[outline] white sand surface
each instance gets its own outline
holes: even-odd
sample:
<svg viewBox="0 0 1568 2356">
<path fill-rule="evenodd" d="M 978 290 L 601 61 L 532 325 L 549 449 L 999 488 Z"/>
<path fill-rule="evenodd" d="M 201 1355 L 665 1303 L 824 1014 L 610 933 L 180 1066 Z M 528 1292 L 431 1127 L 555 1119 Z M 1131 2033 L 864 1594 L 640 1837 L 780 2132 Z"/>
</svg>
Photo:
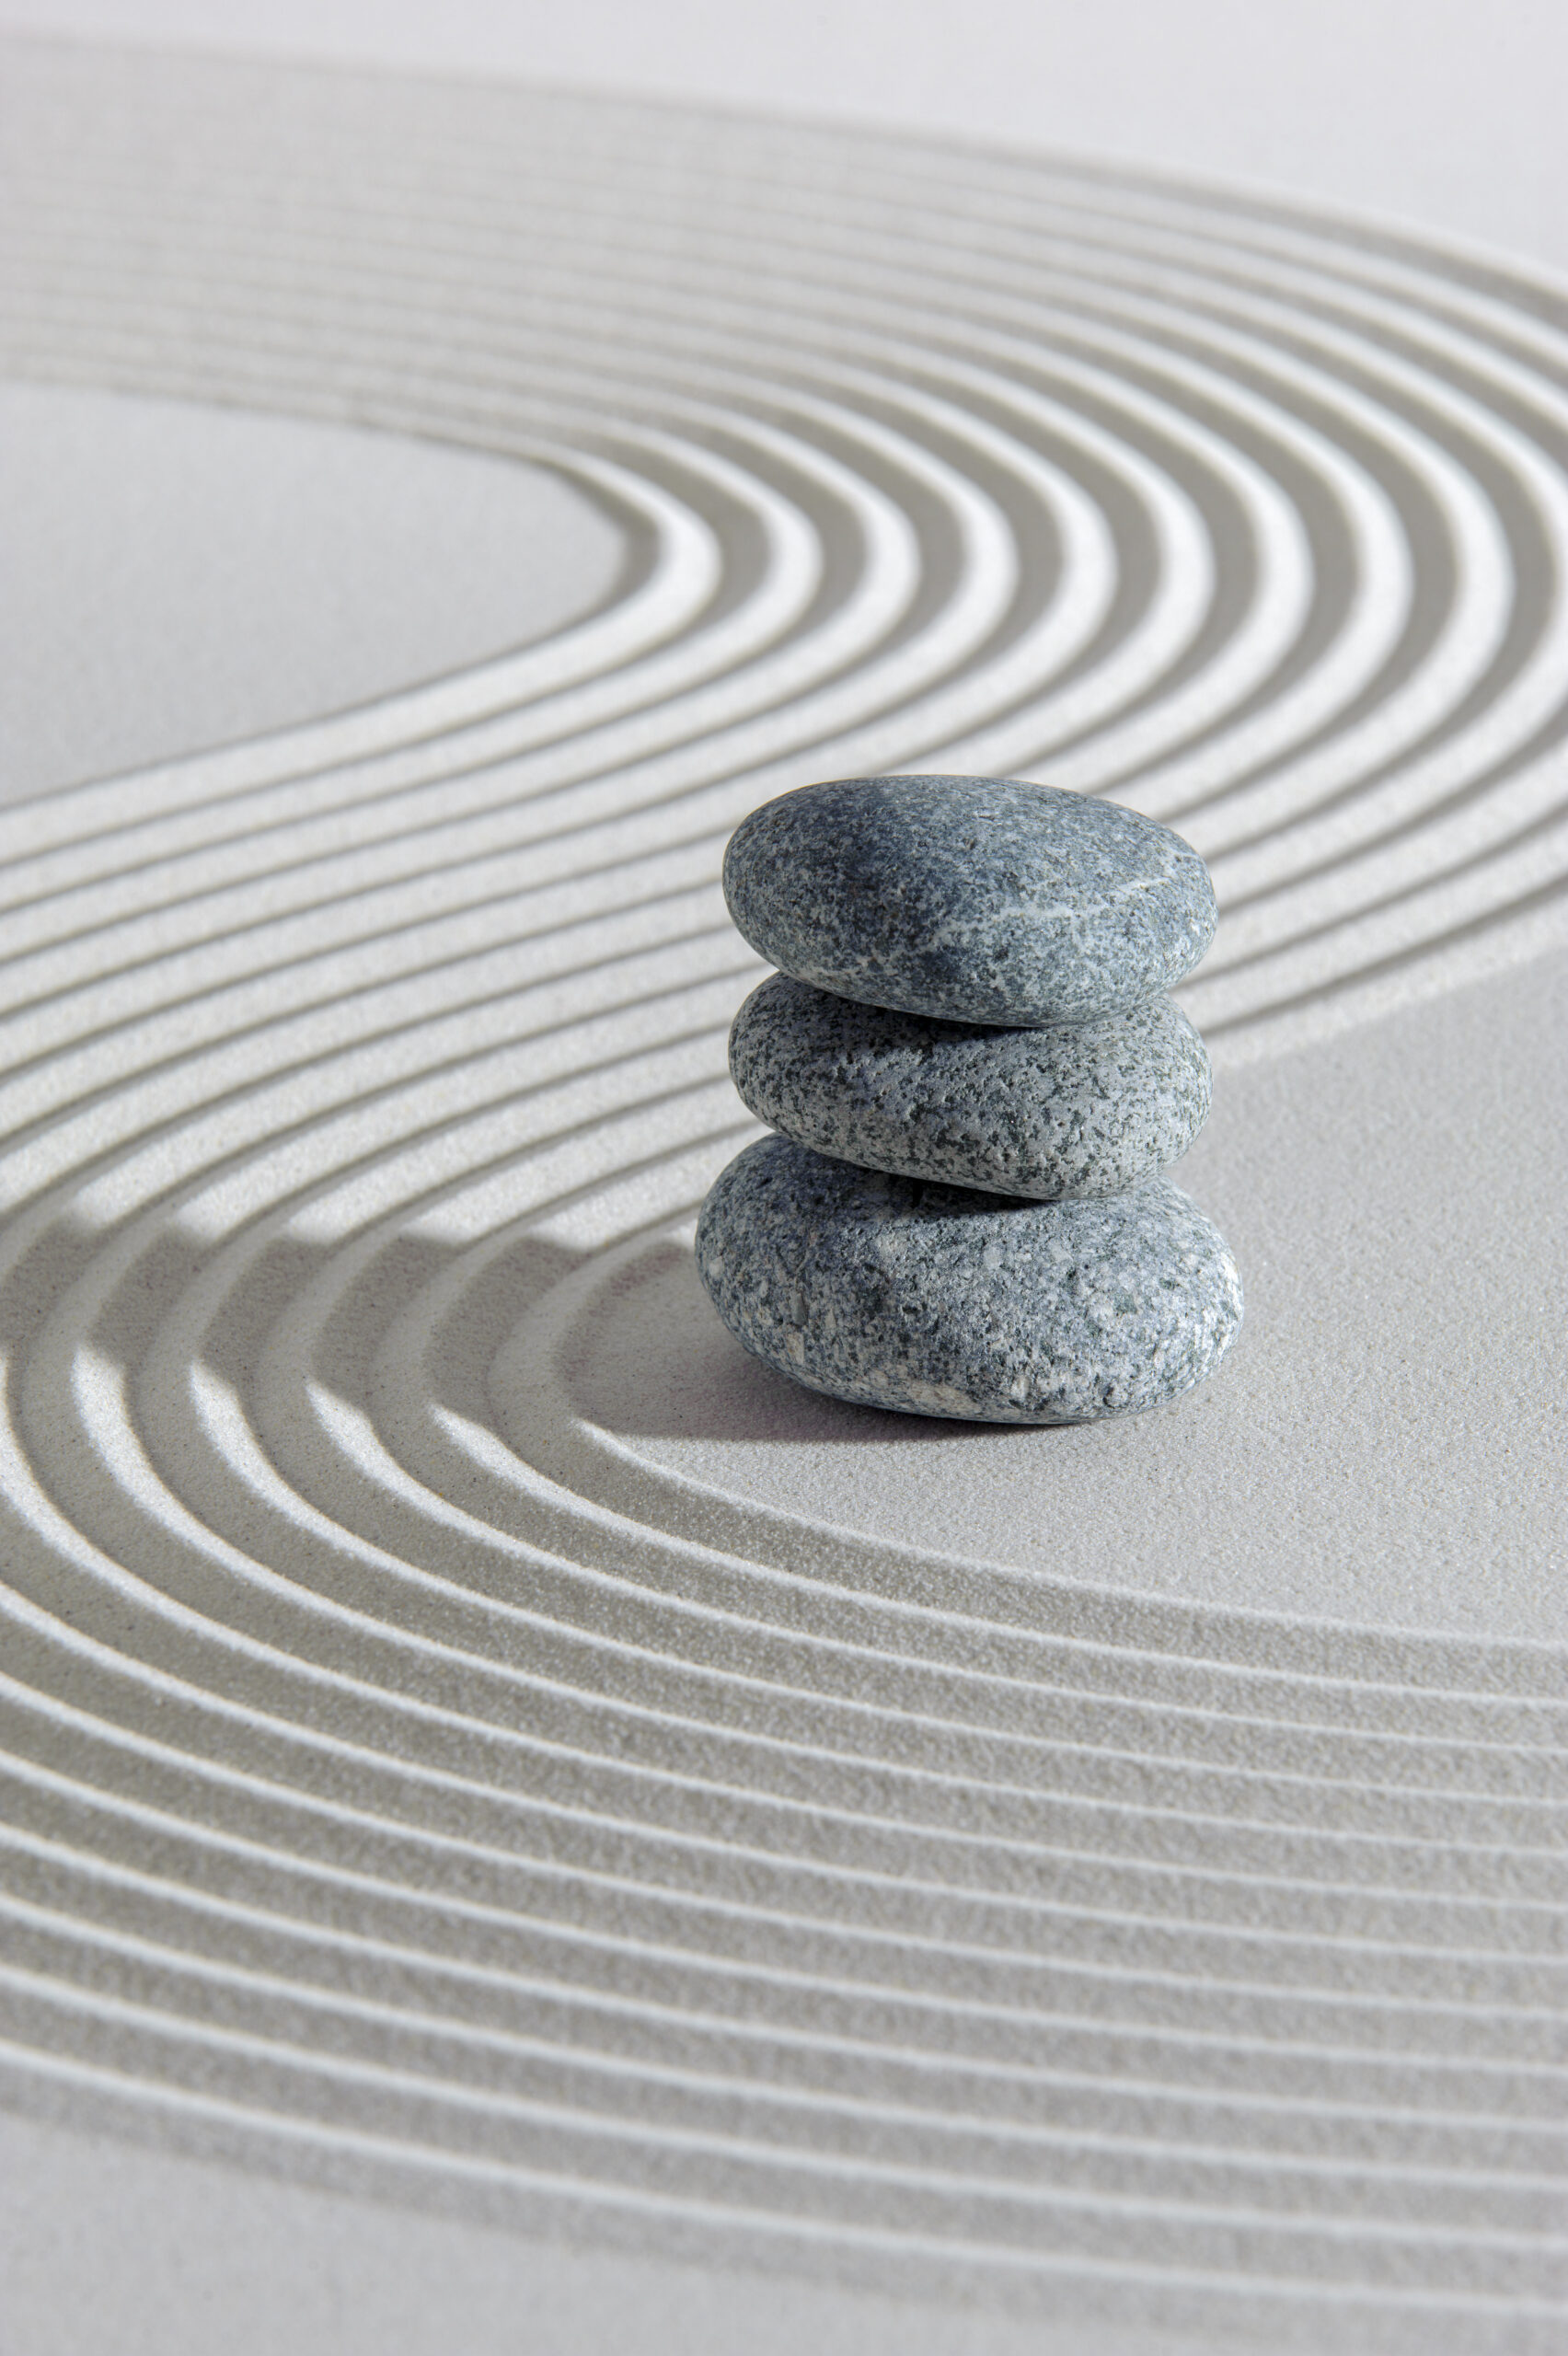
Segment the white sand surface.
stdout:
<svg viewBox="0 0 1568 2356">
<path fill-rule="evenodd" d="M 94 2348 L 112 2316 L 116 2356 L 209 2356 L 218 2331 L 226 2356 L 273 2356 L 283 2347 L 323 2348 L 337 2356 L 414 2356 L 458 2344 L 466 2356 L 509 2356 L 521 2348 L 571 2349 L 575 2356 L 619 2356 L 630 2342 L 641 2356 L 683 2356 L 695 2346 L 744 2347 L 760 2356 L 1198 2356 L 1205 2342 L 1132 2327 L 1051 2325 L 945 2303 L 851 2292 L 787 2277 L 703 2269 L 556 2243 L 520 2244 L 515 2236 L 395 2206 L 369 2203 L 0 2113 L 0 2177 L 6 2190 L 6 2319 L 11 2346 L 31 2351 Z"/>
<path fill-rule="evenodd" d="M 1567 1140 L 1562 1068 L 1568 1018 L 1568 959 L 1558 956 L 1412 1008 L 1340 1039 L 1224 1075 L 1210 1126 L 1176 1174 L 1219 1222 L 1247 1272 L 1248 1318 L 1223 1374 L 1185 1404 L 1128 1421 L 1039 1433 L 904 1419 L 816 1398 L 747 1357 L 716 1322 L 685 1246 L 661 1241 L 633 1247 L 601 1276 L 562 1356 L 569 1408 L 604 1445 L 674 1477 L 646 1491 L 646 1514 L 687 1521 L 732 1499 L 893 1542 L 1205 1604 L 1561 1644 L 1568 1631 L 1561 1382 L 1562 1337 L 1568 1321 Z M 622 1511 L 642 1492 L 628 1468 L 617 1484 Z"/>
<path fill-rule="evenodd" d="M 6 516 L 6 559 L 1 573 L 0 791 L 8 801 L 257 734 L 395 690 L 537 638 L 588 611 L 611 593 L 626 553 L 620 533 L 554 474 L 477 454 L 282 416 L 95 389 L 13 382 L 0 387 L 0 506 Z"/>
<path fill-rule="evenodd" d="M 1196 2346 L 1550 2350 L 1562 2322 L 1562 1167 L 1568 927 L 1568 309 L 1539 275 L 1373 225 L 1080 165 L 561 93 L 26 46 L 12 52 L 3 355 L 19 443 L 26 762 L 0 826 L 0 2096 L 13 2346 L 859 2348 L 1182 2356 Z M 1214 1047 L 1217 1108 L 1182 1174 L 1237 1248 L 1250 1310 L 1232 1358 L 1200 1395 L 1141 1422 L 1038 1434 L 932 1427 L 817 1402 L 747 1362 L 706 1312 L 684 1240 L 710 1176 L 752 1131 L 724 1073 L 726 1024 L 756 972 L 716 888 L 726 834 L 757 800 L 815 775 L 917 766 L 1016 771 L 1131 801 L 1181 826 L 1213 865 L 1222 930 L 1183 998 Z"/>
</svg>

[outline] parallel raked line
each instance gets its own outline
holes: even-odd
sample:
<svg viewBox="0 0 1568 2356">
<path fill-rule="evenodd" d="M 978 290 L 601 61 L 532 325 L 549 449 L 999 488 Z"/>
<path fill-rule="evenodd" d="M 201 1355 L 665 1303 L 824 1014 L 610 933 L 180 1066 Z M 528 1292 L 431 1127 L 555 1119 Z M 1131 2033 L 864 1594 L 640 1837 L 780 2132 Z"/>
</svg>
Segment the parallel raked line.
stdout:
<svg viewBox="0 0 1568 2356">
<path fill-rule="evenodd" d="M 197 2138 L 220 2115 L 306 2170 L 414 2157 L 464 2199 L 502 2179 L 730 2246 L 774 2232 L 813 2257 L 1123 2281 L 1531 2318 L 1551 2292 L 1561 1968 L 1560 1659 L 1544 1648 L 1316 1628 L 1113 1597 L 860 1540 L 682 1484 L 572 1412 L 557 1361 L 628 1255 L 599 1249 L 685 1216 L 744 1128 L 723 1080 L 723 1025 L 749 969 L 713 888 L 722 837 L 754 802 L 812 773 L 935 762 L 1022 770 L 1141 799 L 1214 856 L 1227 924 L 1189 1003 L 1238 1052 L 1335 1020 L 1390 960 L 1423 959 L 1429 987 L 1532 936 L 1567 868 L 1566 343 L 1551 304 L 1475 264 L 1238 203 L 1005 159 L 712 121 L 672 158 L 673 113 L 561 101 L 292 79 L 270 122 L 206 141 L 174 67 L 144 61 L 144 118 L 115 102 L 64 180 L 46 159 L 14 232 L 12 352 L 27 372 L 344 416 L 559 467 L 626 530 L 628 566 L 605 606 L 552 641 L 272 737 L 40 801 L 7 817 L 3 1288 L 12 1303 L 3 1474 L 11 1569 L 4 2000 L 14 2057 L 106 2113 L 128 2096 Z M 167 107 L 190 132 L 162 190 L 144 147 Z"/>
</svg>

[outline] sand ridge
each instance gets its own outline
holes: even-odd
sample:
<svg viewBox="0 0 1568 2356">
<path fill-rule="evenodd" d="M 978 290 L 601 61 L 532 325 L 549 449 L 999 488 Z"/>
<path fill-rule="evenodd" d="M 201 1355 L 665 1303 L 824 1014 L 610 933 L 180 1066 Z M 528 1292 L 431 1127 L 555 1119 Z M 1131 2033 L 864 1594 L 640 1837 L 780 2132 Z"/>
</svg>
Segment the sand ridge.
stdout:
<svg viewBox="0 0 1568 2356">
<path fill-rule="evenodd" d="M 1087 168 L 627 102 L 28 48 L 6 217 L 6 364 L 21 376 L 358 424 L 555 470 L 627 550 L 600 603 L 506 653 L 137 775 L 62 784 L 6 814 L 3 1124 L 6 2101 L 513 2228 L 1049 2315 L 1431 2346 L 1547 2343 L 1561 2278 L 1561 1629 L 1386 1580 L 1348 1609 L 1310 1577 L 1313 1389 L 1284 1380 L 1231 1475 L 1278 1500 L 1282 1593 L 1110 1575 L 922 1536 L 910 1500 L 962 1478 L 940 1437 L 854 1520 L 714 1466 L 614 1326 L 646 1270 L 679 1270 L 695 1204 L 752 1128 L 724 1073 L 727 1023 L 756 976 L 717 889 L 727 832 L 757 801 L 813 777 L 902 767 L 1017 773 L 1131 801 L 1185 833 L 1212 864 L 1223 916 L 1216 950 L 1182 994 L 1225 1080 L 1289 1126 L 1293 1069 L 1463 1144 L 1509 1077 L 1474 1006 L 1519 1013 L 1562 937 L 1568 844 L 1565 316 L 1551 288 L 1408 238 Z M 1400 1194 L 1384 1144 L 1371 1251 L 1336 1273 L 1336 1309 L 1376 1335 L 1393 1237 L 1403 1346 L 1422 1350 L 1423 1190 Z M 1506 1445 L 1487 1369 L 1544 1365 L 1517 1287 L 1487 1329 L 1433 1311 L 1445 1383 Z M 1228 1227 L 1289 1218 L 1291 1173 L 1251 1123 L 1194 1189 Z M 1118 1509 L 1202 1552 L 1188 1494 L 1159 1477 L 1166 1425 L 1121 1460 Z M 1493 1138 L 1538 1212 L 1547 1110 L 1525 1054 L 1529 1119 Z M 1501 1515 L 1488 1576 L 1545 1582 L 1534 1523 Z M 1484 1267 L 1518 1276 L 1517 1239 L 1493 1220 Z M 1375 1435 L 1385 1406 L 1371 1351 L 1355 1404 Z"/>
</svg>

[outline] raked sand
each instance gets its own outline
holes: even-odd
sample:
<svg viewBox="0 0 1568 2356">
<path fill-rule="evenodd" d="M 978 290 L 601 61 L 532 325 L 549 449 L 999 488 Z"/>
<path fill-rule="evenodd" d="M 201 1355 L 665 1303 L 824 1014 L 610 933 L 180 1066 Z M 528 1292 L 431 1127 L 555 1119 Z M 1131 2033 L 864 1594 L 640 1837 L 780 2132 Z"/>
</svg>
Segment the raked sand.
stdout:
<svg viewBox="0 0 1568 2356">
<path fill-rule="evenodd" d="M 18 2349 L 115 2344 L 505 2349 L 536 2315 L 562 2350 L 800 2347 L 1157 2355 L 1202 2345 L 1547 2349 L 1562 2301 L 1562 1040 L 1568 976 L 1568 313 L 1551 287 L 1404 236 L 1041 160 L 502 87 L 18 49 L 5 333 L 27 551 L 27 762 L 0 830 L 4 1738 L 0 2081 Z M 1182 997 L 1215 1055 L 1215 1116 L 1179 1174 L 1237 1251 L 1248 1322 L 1219 1377 L 1182 1404 L 1125 1425 L 1018 1433 L 921 1425 L 813 1399 L 744 1357 L 707 1309 L 688 1252 L 697 1203 L 754 1128 L 725 1076 L 725 1028 L 761 968 L 727 923 L 716 880 L 725 837 L 761 799 L 814 776 L 913 768 L 1024 774 L 1133 802 L 1185 832 L 1214 869 L 1221 935 Z"/>
</svg>

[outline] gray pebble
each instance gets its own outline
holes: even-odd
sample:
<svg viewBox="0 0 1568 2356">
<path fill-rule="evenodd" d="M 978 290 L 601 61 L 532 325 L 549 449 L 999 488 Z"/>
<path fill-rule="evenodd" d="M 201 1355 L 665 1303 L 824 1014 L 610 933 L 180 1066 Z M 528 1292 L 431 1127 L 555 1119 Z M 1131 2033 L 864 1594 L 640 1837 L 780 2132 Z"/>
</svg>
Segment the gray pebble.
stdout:
<svg viewBox="0 0 1568 2356">
<path fill-rule="evenodd" d="M 824 1153 L 882 1171 L 1040 1200 L 1111 1195 L 1179 1159 L 1209 1114 L 1211 1088 L 1209 1059 L 1197 1032 L 1169 997 L 1082 1025 L 997 1031 L 859 1005 L 778 975 L 754 991 L 738 1012 L 730 1037 L 730 1069 L 747 1108 L 788 1137 Z"/>
<path fill-rule="evenodd" d="M 1177 835 L 1140 814 L 1097 799 L 1017 780 L 933 776 L 894 777 L 822 782 L 778 798 L 750 814 L 732 837 L 724 862 L 724 890 L 732 918 L 748 941 L 782 972 L 851 1000 L 946 1019 L 1009 1026 L 1081 1022 L 1139 1004 L 1169 988 L 1201 958 L 1212 940 L 1217 916 L 1205 863 Z"/>
<path fill-rule="evenodd" d="M 1026 1204 L 864 1170 L 775 1137 L 751 1145 L 721 1172 L 705 1202 L 697 1230 L 697 1265 L 723 1322 L 751 1353 L 814 1391 L 882 1409 L 991 1422 L 1041 1425 L 1130 1415 L 1177 1397 L 1213 1371 L 1241 1322 L 1240 1278 L 1222 1238 L 1188 1198 L 1162 1178 L 1113 1199 Z"/>
</svg>

